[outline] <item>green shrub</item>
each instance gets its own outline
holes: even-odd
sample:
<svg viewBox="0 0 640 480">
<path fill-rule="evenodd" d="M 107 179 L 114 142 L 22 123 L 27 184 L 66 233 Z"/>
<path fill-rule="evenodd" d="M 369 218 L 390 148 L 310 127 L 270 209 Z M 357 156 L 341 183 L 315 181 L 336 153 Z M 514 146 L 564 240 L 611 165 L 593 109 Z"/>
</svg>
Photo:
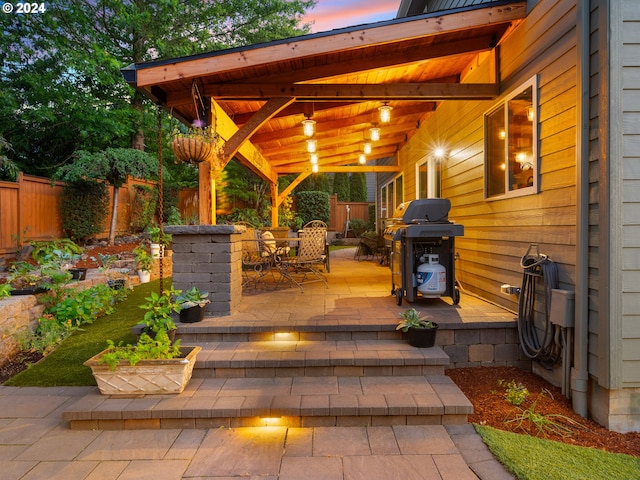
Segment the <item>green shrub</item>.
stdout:
<svg viewBox="0 0 640 480">
<path fill-rule="evenodd" d="M 162 202 L 163 214 L 162 223 L 172 225 L 182 224 L 179 212 L 179 187 L 171 184 L 163 183 L 163 198 Z"/>
<path fill-rule="evenodd" d="M 360 237 L 363 233 L 367 231 L 367 223 L 363 220 L 358 218 L 354 218 L 349 221 L 349 224 L 356 237 Z"/>
<path fill-rule="evenodd" d="M 130 228 L 131 232 L 136 233 L 142 232 L 151 224 L 157 208 L 158 200 L 158 190 L 145 185 L 134 185 L 135 195 L 132 204 Z"/>
<path fill-rule="evenodd" d="M 312 220 L 320 220 L 326 223 L 329 223 L 330 217 L 330 198 L 329 193 L 317 191 L 296 192 L 296 208 L 299 216 L 302 220 L 303 225 Z"/>
<path fill-rule="evenodd" d="M 62 298 L 55 304 L 48 308 L 47 313 L 52 314 L 59 324 L 68 324 L 74 327 L 92 323 L 98 317 L 112 313 L 118 292 L 104 284 L 99 284 L 82 291 L 77 291 L 67 290 L 67 295 Z"/>
<path fill-rule="evenodd" d="M 82 181 L 64 186 L 61 198 L 61 207 L 62 225 L 66 235 L 75 242 L 83 243 L 103 231 L 104 224 L 109 211 L 109 196 L 107 186 L 103 183 L 88 181 Z"/>
</svg>

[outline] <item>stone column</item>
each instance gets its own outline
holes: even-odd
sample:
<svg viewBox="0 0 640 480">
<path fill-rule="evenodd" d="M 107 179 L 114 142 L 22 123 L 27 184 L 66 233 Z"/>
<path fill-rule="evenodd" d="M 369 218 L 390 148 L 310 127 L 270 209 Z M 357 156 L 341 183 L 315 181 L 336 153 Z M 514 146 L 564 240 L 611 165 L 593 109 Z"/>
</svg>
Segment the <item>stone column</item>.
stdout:
<svg viewBox="0 0 640 480">
<path fill-rule="evenodd" d="M 225 225 L 196 225 L 192 226 L 165 226 L 164 231 L 172 235 L 173 284 L 175 289 L 186 291 L 194 286 L 210 293 L 211 303 L 206 306 L 207 316 L 223 316 L 232 314 L 238 309 L 242 296 L 242 246 L 240 234 L 245 231 L 245 226 Z"/>
</svg>

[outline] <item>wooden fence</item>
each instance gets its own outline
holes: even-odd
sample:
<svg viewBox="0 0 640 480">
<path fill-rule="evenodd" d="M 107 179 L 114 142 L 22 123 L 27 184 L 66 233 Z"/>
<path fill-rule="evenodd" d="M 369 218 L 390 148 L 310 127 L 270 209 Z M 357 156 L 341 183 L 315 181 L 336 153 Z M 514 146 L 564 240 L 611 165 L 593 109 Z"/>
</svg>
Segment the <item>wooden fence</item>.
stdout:
<svg viewBox="0 0 640 480">
<path fill-rule="evenodd" d="M 16 253 L 27 240 L 40 241 L 65 237 L 62 227 L 62 220 L 60 211 L 62 190 L 65 184 L 61 182 L 53 182 L 49 179 L 20 173 L 16 182 L 6 182 L 0 181 L 0 255 Z M 131 218 L 131 208 L 135 194 L 134 185 L 142 185 L 155 186 L 156 182 L 142 180 L 131 179 L 119 190 L 118 199 L 118 219 L 116 229 L 117 234 L 126 233 L 129 229 Z M 107 239 L 111 220 L 111 210 L 103 226 L 103 231 L 98 237 Z M 113 188 L 109 186 L 110 206 L 113 198 Z"/>
<path fill-rule="evenodd" d="M 20 173 L 16 182 L 0 182 L 0 255 L 14 254 L 27 240 L 40 241 L 64 237 L 60 210 L 62 190 L 65 184 L 61 182 L 53 182 L 49 179 Z M 348 210 L 350 219 L 361 219 L 368 222 L 370 204 L 366 202 L 339 202 L 334 194 L 330 199 L 330 216 L 329 229 L 344 233 Z M 156 182 L 142 180 L 130 179 L 119 191 L 116 234 L 126 233 L 130 230 L 132 207 L 136 193 L 134 185 L 156 186 Z M 187 224 L 197 222 L 198 212 L 198 189 L 181 189 L 179 199 L 179 212 Z M 99 238 L 108 238 L 111 213 L 109 214 Z M 109 187 L 110 202 L 112 202 L 113 188 Z"/>
<path fill-rule="evenodd" d="M 356 219 L 360 219 L 367 223 L 369 219 L 369 202 L 342 202 L 337 200 L 337 195 L 332 195 L 330 198 L 330 216 L 329 229 L 345 234 L 345 230 L 347 218 L 351 220 Z"/>
</svg>

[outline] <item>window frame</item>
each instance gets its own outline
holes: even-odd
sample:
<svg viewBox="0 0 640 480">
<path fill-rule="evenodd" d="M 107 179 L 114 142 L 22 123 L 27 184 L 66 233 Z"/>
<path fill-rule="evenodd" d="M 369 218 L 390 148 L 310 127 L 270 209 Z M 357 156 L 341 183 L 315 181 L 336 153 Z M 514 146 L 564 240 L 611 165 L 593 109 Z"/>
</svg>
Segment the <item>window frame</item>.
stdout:
<svg viewBox="0 0 640 480">
<path fill-rule="evenodd" d="M 424 157 L 416 163 L 415 167 L 416 189 L 416 199 L 425 198 L 440 198 L 442 193 L 442 167 L 443 161 L 432 154 Z M 425 197 L 421 197 L 420 193 L 423 186 L 421 180 L 420 170 L 425 165 L 427 169 L 426 172 L 427 176 L 426 181 L 426 191 L 427 193 Z"/>
<path fill-rule="evenodd" d="M 536 75 L 521 84 L 516 88 L 500 102 L 484 113 L 483 117 L 484 135 L 484 199 L 490 201 L 535 194 L 539 193 L 540 160 L 538 156 L 539 129 L 538 120 L 538 79 Z M 531 165 L 532 172 L 531 177 L 531 185 L 513 189 L 512 177 L 516 175 L 511 173 L 507 165 L 512 165 L 516 160 L 508 160 L 510 147 L 514 148 L 510 141 L 515 123 L 509 121 L 510 115 L 509 104 L 531 87 L 531 104 L 533 116 L 531 123 L 531 152 L 530 162 L 523 162 Z M 489 126 L 493 115 L 503 109 L 503 117 L 506 139 L 502 156 L 504 167 L 504 191 L 497 194 L 490 194 L 490 182 L 492 166 L 490 162 L 490 142 L 491 136 Z M 522 170 L 521 173 L 527 170 Z"/>
</svg>

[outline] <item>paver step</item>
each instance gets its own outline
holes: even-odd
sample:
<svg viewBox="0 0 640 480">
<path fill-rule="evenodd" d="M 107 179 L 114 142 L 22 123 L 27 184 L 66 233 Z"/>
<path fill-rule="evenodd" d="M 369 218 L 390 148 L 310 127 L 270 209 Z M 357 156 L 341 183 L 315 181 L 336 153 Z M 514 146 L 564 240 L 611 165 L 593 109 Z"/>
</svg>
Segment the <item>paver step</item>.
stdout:
<svg viewBox="0 0 640 480">
<path fill-rule="evenodd" d="M 270 425 L 307 427 L 314 426 L 396 425 L 413 424 L 458 424 L 467 422 L 467 415 L 473 412 L 473 406 L 450 378 L 443 375 L 427 376 L 339 377 L 335 376 L 309 377 L 229 378 L 192 379 L 185 391 L 179 395 L 142 396 L 137 398 L 107 397 L 98 393 L 87 395 L 63 412 L 62 418 L 68 421 L 71 429 L 81 430 L 100 429 L 106 430 L 123 429 L 206 428 Z"/>
<path fill-rule="evenodd" d="M 198 343 L 203 348 L 198 357 L 193 374 L 193 378 L 239 377 L 344 376 L 429 375 L 443 375 L 445 366 L 449 365 L 449 358 L 440 347 L 421 349 L 412 347 L 402 340 L 298 341 L 285 340 L 277 341 Z"/>
<path fill-rule="evenodd" d="M 210 321 L 206 319 L 202 322 L 192 323 L 178 323 L 177 337 L 182 338 L 184 342 L 196 343 L 229 341 L 234 342 L 248 341 L 293 340 L 318 341 L 329 340 L 391 340 L 401 338 L 401 334 L 395 330 L 396 324 L 388 322 L 362 324 L 344 320 L 338 320 L 311 322 L 289 322 L 285 324 L 270 324 L 266 325 L 262 322 L 235 320 L 226 324 L 219 320 Z"/>
</svg>

